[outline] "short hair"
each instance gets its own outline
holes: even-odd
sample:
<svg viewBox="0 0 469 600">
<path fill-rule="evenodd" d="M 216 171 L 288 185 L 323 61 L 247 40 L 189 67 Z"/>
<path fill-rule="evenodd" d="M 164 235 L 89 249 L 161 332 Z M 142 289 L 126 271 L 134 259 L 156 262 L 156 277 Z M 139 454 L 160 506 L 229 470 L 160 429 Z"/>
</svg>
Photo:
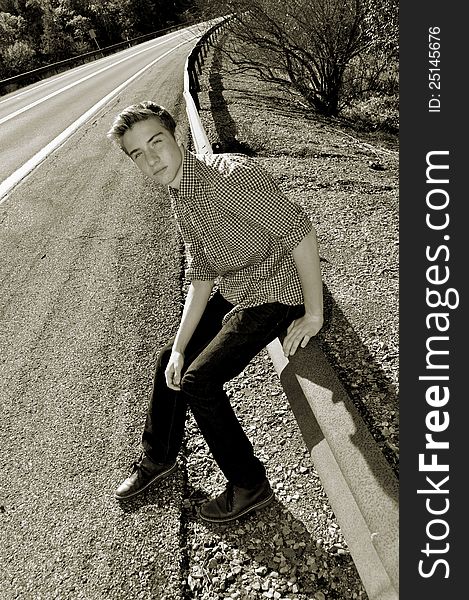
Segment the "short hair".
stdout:
<svg viewBox="0 0 469 600">
<path fill-rule="evenodd" d="M 175 135 L 176 123 L 172 115 L 168 112 L 166 108 L 151 101 L 144 101 L 129 106 L 124 109 L 115 117 L 111 127 L 107 133 L 107 137 L 118 145 L 123 151 L 127 153 L 122 143 L 122 138 L 126 132 L 130 130 L 134 124 L 156 117 L 160 121 L 161 125 L 169 131 L 173 136 Z"/>
</svg>

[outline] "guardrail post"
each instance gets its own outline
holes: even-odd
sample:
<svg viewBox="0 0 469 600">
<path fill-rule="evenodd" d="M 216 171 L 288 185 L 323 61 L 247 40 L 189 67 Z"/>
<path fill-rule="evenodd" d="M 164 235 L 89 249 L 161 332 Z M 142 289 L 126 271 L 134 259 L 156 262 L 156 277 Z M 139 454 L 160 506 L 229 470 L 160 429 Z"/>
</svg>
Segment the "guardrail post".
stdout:
<svg viewBox="0 0 469 600">
<path fill-rule="evenodd" d="M 195 105 L 198 111 L 200 111 L 200 105 L 198 97 L 199 86 L 196 73 L 193 69 L 189 73 L 189 91 L 193 99 Z"/>
<path fill-rule="evenodd" d="M 197 54 L 195 62 L 198 74 L 201 74 L 202 72 L 202 58 L 200 54 Z"/>
</svg>

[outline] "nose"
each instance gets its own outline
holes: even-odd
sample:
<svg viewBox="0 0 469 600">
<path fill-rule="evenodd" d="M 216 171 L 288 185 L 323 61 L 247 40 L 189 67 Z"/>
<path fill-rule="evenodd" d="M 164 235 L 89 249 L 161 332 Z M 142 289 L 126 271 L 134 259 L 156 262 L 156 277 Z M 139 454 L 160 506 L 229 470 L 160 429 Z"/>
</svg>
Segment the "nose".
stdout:
<svg viewBox="0 0 469 600">
<path fill-rule="evenodd" d="M 156 165 L 159 161 L 159 157 L 155 151 L 153 150 L 148 150 L 146 158 L 148 165 L 152 167 Z"/>
</svg>

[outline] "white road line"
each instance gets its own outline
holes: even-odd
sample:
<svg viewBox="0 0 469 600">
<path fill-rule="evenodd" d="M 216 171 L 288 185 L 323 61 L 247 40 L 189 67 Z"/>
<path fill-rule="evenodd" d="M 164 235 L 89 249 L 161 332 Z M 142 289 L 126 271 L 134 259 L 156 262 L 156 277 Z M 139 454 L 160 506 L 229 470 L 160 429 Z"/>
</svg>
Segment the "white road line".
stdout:
<svg viewBox="0 0 469 600">
<path fill-rule="evenodd" d="M 102 58 L 79 65 L 56 75 L 51 76 L 44 80 L 35 83 L 25 89 L 18 90 L 17 92 L 12 92 L 5 97 L 0 99 L 0 104 L 3 104 L 7 102 L 13 102 L 23 96 L 37 91 L 42 87 L 58 82 L 62 79 L 75 75 L 83 70 L 92 68 L 98 61 L 110 63 L 115 59 L 115 55 L 111 54 Z M 172 39 L 170 36 L 176 34 L 190 33 L 194 36 L 194 32 L 190 32 L 187 28 L 180 31 L 167 34 L 157 39 L 162 42 Z M 131 54 L 132 50 L 135 50 L 135 47 L 129 47 L 118 52 L 121 53 Z M 138 44 L 149 46 L 156 39 L 152 39 Z"/>
<path fill-rule="evenodd" d="M 96 76 L 105 71 L 142 53 L 146 52 L 166 43 L 168 40 L 156 44 L 153 46 L 138 51 L 98 70 L 76 81 L 71 83 L 60 89 L 55 91 L 8 115 L 0 120 L 0 125 L 44 102 L 78 85 L 91 78 Z M 177 37 L 181 35 L 180 33 L 173 37 Z"/>
<path fill-rule="evenodd" d="M 90 61 L 54 75 L 51 75 L 44 79 L 31 84 L 24 88 L 20 88 L 19 90 L 9 93 L 4 96 L 0 97 L 0 104 L 3 104 L 7 102 L 13 102 L 23 96 L 39 90 L 39 89 L 52 83 L 56 83 L 63 79 L 75 75 L 83 70 L 91 68 L 96 65 L 97 62 L 105 59 L 98 59 L 94 61 Z M 110 59 L 115 58 L 115 55 L 110 55 L 104 58 Z"/>
<path fill-rule="evenodd" d="M 110 54 L 110 55 L 76 66 L 55 75 L 52 75 L 41 81 L 32 84 L 25 89 L 21 89 L 16 92 L 12 92 L 5 97 L 0 99 L 0 104 L 8 102 L 13 102 L 17 99 L 25 95 L 29 94 L 38 90 L 42 87 L 58 82 L 62 79 L 75 75 L 83 70 L 92 68 L 99 61 L 105 61 L 108 63 L 115 59 L 115 54 Z M 134 47 L 122 49 L 119 53 L 125 53 L 129 54 Z M 156 40 L 154 39 L 141 43 L 148 45 Z M 170 34 L 166 34 L 165 39 L 169 39 Z M 158 41 L 163 41 L 163 38 L 158 38 Z"/>
<path fill-rule="evenodd" d="M 7 199 L 7 195 L 11 190 L 15 186 L 29 173 L 63 143 L 83 124 L 111 99 L 149 68 L 183 45 L 187 44 L 189 40 L 184 40 L 141 69 L 109 93 L 88 110 L 69 126 L 60 134 L 0 184 L 0 205 Z"/>
<path fill-rule="evenodd" d="M 72 70 L 69 70 L 58 75 L 49 77 L 45 80 L 36 83 L 26 89 L 16 92 L 18 93 L 13 92 L 6 97 L 0 100 L 0 104 L 8 102 L 13 102 L 19 98 L 29 93 L 34 92 L 45 86 L 50 84 L 52 81 L 56 82 L 72 74 Z M 75 74 L 80 71 L 84 69 L 85 67 L 89 67 L 91 63 L 87 63 L 73 68 L 73 73 Z"/>
</svg>

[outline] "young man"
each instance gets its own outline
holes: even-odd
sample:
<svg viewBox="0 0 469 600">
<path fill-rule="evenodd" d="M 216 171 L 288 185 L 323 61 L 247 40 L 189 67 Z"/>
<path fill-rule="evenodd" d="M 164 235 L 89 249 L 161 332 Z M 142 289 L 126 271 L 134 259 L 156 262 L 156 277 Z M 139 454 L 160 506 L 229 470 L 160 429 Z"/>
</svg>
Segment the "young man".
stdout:
<svg viewBox="0 0 469 600">
<path fill-rule="evenodd" d="M 175 140 L 175 121 L 164 108 L 149 101 L 127 107 L 116 117 L 108 134 L 135 163 L 142 172 L 168 188 L 174 214 L 185 244 L 188 266 L 186 276 L 190 283 L 180 324 L 174 339 L 160 351 L 142 441 L 144 451 L 131 474 L 114 492 L 118 500 L 133 497 L 174 470 L 183 438 L 186 410 L 189 406 L 214 458 L 228 481 L 226 491 L 200 507 L 200 517 L 207 521 L 221 523 L 231 521 L 269 504 L 273 497 L 264 466 L 255 455 L 251 444 L 240 425 L 223 388 L 224 383 L 238 375 L 261 349 L 287 329 L 283 347 L 286 356 L 291 355 L 319 331 L 323 323 L 322 285 L 315 231 L 301 208 L 284 197 L 273 181 L 252 159 L 236 154 L 193 155 Z M 219 289 L 212 295 L 216 279 Z"/>
</svg>

